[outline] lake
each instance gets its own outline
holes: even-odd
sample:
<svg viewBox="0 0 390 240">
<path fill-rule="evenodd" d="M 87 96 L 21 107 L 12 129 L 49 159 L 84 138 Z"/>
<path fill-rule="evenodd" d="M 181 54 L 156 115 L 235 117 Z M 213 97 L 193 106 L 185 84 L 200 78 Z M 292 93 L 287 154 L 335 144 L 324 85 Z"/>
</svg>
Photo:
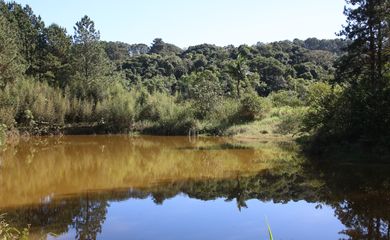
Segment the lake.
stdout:
<svg viewBox="0 0 390 240">
<path fill-rule="evenodd" d="M 345 164 L 314 163 L 300 155 L 298 147 L 291 142 L 235 140 L 227 138 L 198 138 L 112 135 L 114 136 L 86 136 L 34 137 L 4 148 L 0 154 L 0 213 L 5 213 L 4 218 L 10 225 L 21 229 L 29 225 L 31 239 L 255 239 L 268 240 L 267 224 L 271 228 L 275 239 L 390 239 L 389 227 L 390 215 L 390 165 Z"/>
</svg>

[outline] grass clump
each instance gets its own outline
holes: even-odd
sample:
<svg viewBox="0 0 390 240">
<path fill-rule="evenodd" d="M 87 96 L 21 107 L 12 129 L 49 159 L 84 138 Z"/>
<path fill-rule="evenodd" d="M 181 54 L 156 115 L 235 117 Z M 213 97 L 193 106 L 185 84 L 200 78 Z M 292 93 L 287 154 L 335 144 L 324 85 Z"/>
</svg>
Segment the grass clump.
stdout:
<svg viewBox="0 0 390 240">
<path fill-rule="evenodd" d="M 8 223 L 6 222 L 4 213 L 3 215 L 0 215 L 0 239 L 3 240 L 28 240 L 29 238 L 29 227 L 25 228 L 22 230 L 21 231 L 13 227 Z"/>
</svg>

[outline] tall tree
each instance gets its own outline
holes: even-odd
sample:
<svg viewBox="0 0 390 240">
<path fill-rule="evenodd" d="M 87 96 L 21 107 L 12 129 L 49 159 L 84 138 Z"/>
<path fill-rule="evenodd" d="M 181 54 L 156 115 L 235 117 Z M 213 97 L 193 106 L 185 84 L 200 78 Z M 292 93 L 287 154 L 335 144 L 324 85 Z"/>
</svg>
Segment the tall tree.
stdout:
<svg viewBox="0 0 390 240">
<path fill-rule="evenodd" d="M 39 78 L 42 71 L 41 66 L 43 55 L 42 49 L 44 44 L 43 39 L 44 22 L 42 21 L 40 16 L 36 16 L 33 11 L 31 7 L 27 5 L 23 7 L 19 4 L 13 2 L 8 4 L 7 2 L 6 9 L 7 10 L 3 9 L 4 15 L 8 20 L 13 27 L 14 32 L 17 36 L 17 41 L 20 52 L 26 64 L 26 74 L 32 76 Z"/>
<path fill-rule="evenodd" d="M 56 24 L 52 24 L 44 30 L 44 61 L 42 64 L 45 68 L 44 76 L 46 80 L 56 86 L 65 87 L 69 80 L 70 76 L 70 51 L 72 42 L 71 37 L 66 34 L 66 29 L 61 27 Z"/>
<path fill-rule="evenodd" d="M 319 104 L 315 103 L 307 115 L 307 120 L 315 123 L 317 138 L 321 142 L 327 144 L 331 142 L 359 142 L 366 147 L 370 141 L 372 146 L 380 145 L 389 146 L 390 126 L 390 98 L 389 53 L 385 51 L 389 44 L 389 30 L 390 0 L 346 0 L 347 6 L 344 12 L 347 17 L 347 24 L 340 33 L 353 43 L 349 45 L 347 54 L 340 59 L 337 68 L 336 79 L 344 83 L 344 87 L 341 92 L 337 86 L 332 93 L 319 98 Z"/>
<path fill-rule="evenodd" d="M 79 97 L 91 97 L 98 100 L 100 94 L 98 89 L 104 84 L 105 78 L 109 72 L 109 65 L 106 54 L 100 42 L 100 32 L 95 29 L 95 24 L 88 16 L 84 16 L 76 25 L 74 28 L 75 32 L 73 38 L 72 63 L 77 78 L 81 81 L 83 86 L 78 86 L 87 91 L 83 93 L 78 93 Z"/>
<path fill-rule="evenodd" d="M 386 65 L 390 59 L 390 54 L 384 50 L 389 44 L 389 30 L 390 0 L 346 0 L 347 5 L 344 10 L 344 13 L 347 17 L 347 24 L 340 33 L 341 36 L 345 36 L 347 40 L 353 41 L 348 48 L 348 54 L 340 60 L 338 71 L 338 79 L 343 80 L 348 79 L 356 82 L 360 77 L 368 81 L 371 90 L 379 90 L 384 87 L 383 75 L 390 70 Z"/>
<path fill-rule="evenodd" d="M 240 91 L 242 82 L 245 82 L 246 78 L 248 74 L 248 66 L 247 66 L 245 58 L 240 54 L 236 57 L 238 58 L 232 62 L 231 63 L 228 67 L 228 70 L 229 72 L 236 81 L 236 90 L 238 98 L 240 98 L 241 94 L 241 92 Z"/>
<path fill-rule="evenodd" d="M 151 47 L 149 52 L 152 53 L 164 55 L 171 54 L 179 54 L 183 51 L 180 48 L 172 44 L 166 43 L 160 38 L 155 38 L 157 39 L 154 39 Z"/>
<path fill-rule="evenodd" d="M 6 18 L 0 15 L 0 88 L 3 88 L 7 83 L 14 82 L 18 77 L 22 75 L 24 68 L 22 64 L 22 60 L 20 56 L 18 47 L 16 43 L 16 36 L 10 26 L 10 24 Z"/>
</svg>

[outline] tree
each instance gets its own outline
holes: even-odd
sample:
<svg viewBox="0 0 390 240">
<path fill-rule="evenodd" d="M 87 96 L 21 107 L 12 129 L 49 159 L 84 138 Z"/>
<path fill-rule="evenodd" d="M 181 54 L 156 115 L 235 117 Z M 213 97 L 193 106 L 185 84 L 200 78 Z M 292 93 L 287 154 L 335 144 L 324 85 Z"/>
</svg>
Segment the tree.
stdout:
<svg viewBox="0 0 390 240">
<path fill-rule="evenodd" d="M 100 32 L 95 29 L 95 24 L 88 16 L 84 16 L 74 27 L 75 33 L 73 37 L 72 61 L 73 69 L 75 73 L 75 77 L 81 81 L 81 86 L 76 83 L 78 92 L 76 95 L 83 98 L 88 97 L 92 98 L 96 100 L 100 98 L 101 92 L 104 88 L 104 78 L 109 72 L 109 66 L 105 52 L 99 41 L 100 39 Z M 85 92 L 81 92 L 84 88 Z"/>
<path fill-rule="evenodd" d="M 370 89 L 377 91 L 384 87 L 383 75 L 389 71 L 389 67 L 385 65 L 390 59 L 390 54 L 384 50 L 389 46 L 389 30 L 390 0 L 346 0 L 347 5 L 344 10 L 344 13 L 347 17 L 347 24 L 339 34 L 346 37 L 346 39 L 352 41 L 348 48 L 348 53 L 339 63 L 337 78 L 342 81 L 356 81 L 360 78 L 364 78 L 366 82 L 369 81 Z"/>
<path fill-rule="evenodd" d="M 248 66 L 246 65 L 246 61 L 244 57 L 242 55 L 238 55 L 236 60 L 235 60 L 228 66 L 228 70 L 229 72 L 236 81 L 236 89 L 238 98 L 240 98 L 241 94 L 240 91 L 242 82 L 245 82 L 248 72 Z"/>
<path fill-rule="evenodd" d="M 66 29 L 54 24 L 53 24 L 44 30 L 44 40 L 45 44 L 44 49 L 44 60 L 42 64 L 45 68 L 44 77 L 47 81 L 53 85 L 62 87 L 63 88 L 67 85 L 70 77 L 70 51 L 72 42 L 71 37 L 67 36 Z"/>
<path fill-rule="evenodd" d="M 6 84 L 14 82 L 18 77 L 22 75 L 23 70 L 23 66 L 21 63 L 21 59 L 18 48 L 16 42 L 14 31 L 10 28 L 10 24 L 7 19 L 0 14 L 0 89 L 5 87 Z"/>
<path fill-rule="evenodd" d="M 166 43 L 160 38 L 155 38 L 157 39 L 154 39 L 151 47 L 149 52 L 151 53 L 164 55 L 167 54 L 179 54 L 183 51 L 180 48 L 172 44 Z"/>
<path fill-rule="evenodd" d="M 42 70 L 41 66 L 43 54 L 42 55 L 43 39 L 43 34 L 44 24 L 40 17 L 41 16 L 36 16 L 30 6 L 26 5 L 27 6 L 23 7 L 19 4 L 13 2 L 11 3 L 1 4 L 2 6 L 1 14 L 7 19 L 9 23 L 12 28 L 13 32 L 16 36 L 16 42 L 18 46 L 20 54 L 24 61 L 26 66 L 25 69 L 25 73 L 30 76 L 33 76 L 39 78 Z"/>
<path fill-rule="evenodd" d="M 261 81 L 266 84 L 266 90 L 265 94 L 269 94 L 270 92 L 279 90 L 284 88 L 288 85 L 285 78 L 287 67 L 276 59 L 272 57 L 267 58 L 260 56 L 254 59 L 250 64 L 251 70 L 259 73 Z"/>
<path fill-rule="evenodd" d="M 147 54 L 150 50 L 150 48 L 145 44 L 132 44 L 131 46 L 130 44 L 128 51 L 130 55 L 131 56 L 135 56 L 143 54 Z"/>
<path fill-rule="evenodd" d="M 385 51 L 389 44 L 389 30 L 390 0 L 346 0 L 347 6 L 344 12 L 347 17 L 347 24 L 341 32 L 351 43 L 348 48 L 347 54 L 340 59 L 337 65 L 336 78 L 344 86 L 340 92 L 340 87 L 335 87 L 323 97 L 320 104 L 314 104 L 311 109 L 307 117 L 306 122 L 311 122 L 311 128 L 315 129 L 317 143 L 327 144 L 332 143 L 348 142 L 359 143 L 365 145 L 379 146 L 383 145 L 388 146 L 390 133 L 390 100 L 389 53 Z"/>
<path fill-rule="evenodd" d="M 125 60 L 130 57 L 130 48 L 131 46 L 129 44 L 121 42 L 103 42 L 104 49 L 107 55 L 110 60 L 117 63 L 121 63 Z"/>
</svg>

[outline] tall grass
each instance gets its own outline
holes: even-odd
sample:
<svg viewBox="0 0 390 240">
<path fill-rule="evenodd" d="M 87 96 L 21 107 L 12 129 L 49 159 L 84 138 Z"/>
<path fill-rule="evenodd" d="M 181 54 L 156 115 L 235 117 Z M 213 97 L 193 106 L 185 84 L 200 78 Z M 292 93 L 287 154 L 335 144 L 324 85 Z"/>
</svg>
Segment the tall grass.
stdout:
<svg viewBox="0 0 390 240">
<path fill-rule="evenodd" d="M 6 141 L 6 134 L 7 126 L 5 124 L 1 124 L 0 122 L 0 146 L 4 145 Z"/>
<path fill-rule="evenodd" d="M 267 222 L 267 228 L 269 236 L 269 240 L 273 240 L 274 239 L 272 231 L 270 226 Z"/>
<path fill-rule="evenodd" d="M 253 134 L 274 131 L 279 134 L 290 134 L 298 131 L 303 113 L 302 102 L 297 95 L 290 91 L 282 91 L 272 94 L 266 98 L 258 96 L 255 91 L 248 91 L 239 99 L 208 92 L 211 88 L 205 89 L 193 98 L 184 98 L 180 95 L 172 95 L 166 92 L 150 92 L 143 86 L 134 86 L 130 91 L 120 81 L 114 82 L 102 90 L 99 98 L 77 97 L 69 88 L 61 89 L 33 79 L 21 79 L 0 90 L 0 123 L 5 124 L 8 128 L 19 127 L 39 133 L 48 132 L 38 130 L 46 126 L 54 126 L 59 129 L 66 124 L 78 124 L 94 126 L 103 126 L 108 132 L 127 132 L 135 130 L 148 133 L 174 135 L 185 135 L 191 132 L 195 132 L 216 135 L 224 135 L 226 130 L 236 125 L 248 125 L 248 122 L 261 121 L 260 125 L 267 125 L 253 129 Z M 235 130 L 231 131 L 234 135 Z"/>
<path fill-rule="evenodd" d="M 5 214 L 1 214 L 3 215 L 0 215 L 0 239 L 3 240 L 28 240 L 29 238 L 29 228 L 25 228 L 21 231 L 11 226 L 10 225 L 10 224 L 5 221 Z"/>
</svg>

